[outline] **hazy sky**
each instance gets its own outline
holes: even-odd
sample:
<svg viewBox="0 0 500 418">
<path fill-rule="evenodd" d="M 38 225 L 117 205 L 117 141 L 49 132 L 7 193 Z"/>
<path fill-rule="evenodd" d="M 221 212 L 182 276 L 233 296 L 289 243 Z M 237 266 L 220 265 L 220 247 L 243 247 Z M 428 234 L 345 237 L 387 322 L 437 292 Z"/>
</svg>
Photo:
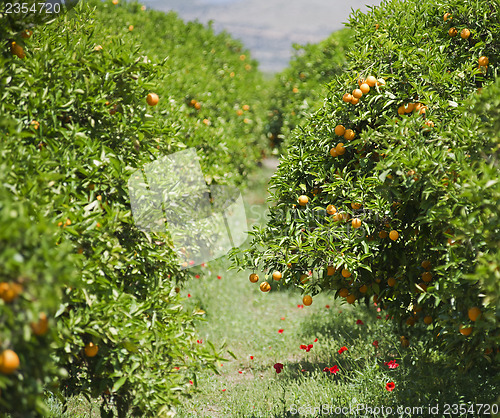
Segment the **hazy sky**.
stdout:
<svg viewBox="0 0 500 418">
<path fill-rule="evenodd" d="M 359 9 L 366 10 L 366 5 L 379 5 L 382 0 L 143 0 L 147 6 L 160 10 L 176 10 L 184 20 L 198 20 L 204 23 L 214 20 L 214 29 L 218 31 L 225 29 L 236 38 L 241 40 L 251 52 L 253 57 L 260 61 L 260 70 L 271 72 L 279 71 L 286 66 L 291 55 L 291 43 L 297 43 L 301 44 L 318 42 L 327 37 L 330 33 L 343 27 L 352 9 Z"/>
</svg>

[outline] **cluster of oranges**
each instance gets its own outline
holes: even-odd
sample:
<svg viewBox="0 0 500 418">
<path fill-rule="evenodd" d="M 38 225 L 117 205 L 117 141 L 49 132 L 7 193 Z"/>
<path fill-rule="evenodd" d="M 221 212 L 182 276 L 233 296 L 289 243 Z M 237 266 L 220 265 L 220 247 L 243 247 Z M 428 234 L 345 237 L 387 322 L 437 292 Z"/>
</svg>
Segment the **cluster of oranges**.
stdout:
<svg viewBox="0 0 500 418">
<path fill-rule="evenodd" d="M 381 79 L 377 80 L 374 76 L 370 75 L 366 79 L 362 79 L 358 80 L 359 88 L 354 89 L 351 93 L 345 93 L 342 98 L 344 102 L 353 104 L 355 105 L 359 103 L 359 99 L 364 95 L 368 94 L 372 87 L 378 86 L 385 85 L 385 80 Z"/>
</svg>

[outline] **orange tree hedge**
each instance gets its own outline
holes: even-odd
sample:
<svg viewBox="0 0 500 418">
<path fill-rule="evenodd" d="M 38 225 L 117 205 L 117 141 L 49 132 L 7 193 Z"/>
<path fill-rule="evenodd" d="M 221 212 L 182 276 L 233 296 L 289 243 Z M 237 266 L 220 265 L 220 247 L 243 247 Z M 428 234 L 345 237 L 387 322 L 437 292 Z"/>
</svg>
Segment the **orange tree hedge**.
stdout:
<svg viewBox="0 0 500 418">
<path fill-rule="evenodd" d="M 216 371 L 214 363 L 221 358 L 222 347 L 217 349 L 210 343 L 198 345 L 195 324 L 203 312 L 185 310 L 178 295 L 179 288 L 191 275 L 180 269 L 168 235 L 137 230 L 131 215 L 127 181 L 135 170 L 160 157 L 196 145 L 209 182 L 238 184 L 263 150 L 252 138 L 258 137 L 258 112 L 251 114 L 255 123 L 245 123 L 236 111 L 227 111 L 227 102 L 236 107 L 236 91 L 227 96 L 223 84 L 235 90 L 256 80 L 255 68 L 246 69 L 239 52 L 227 35 L 218 36 L 200 25 L 184 25 L 178 18 L 151 13 L 161 25 L 154 30 L 175 33 L 175 42 L 168 43 L 162 53 L 167 65 L 157 55 L 149 57 L 143 52 L 140 37 L 127 36 L 113 24 L 121 25 L 127 14 L 146 13 L 137 5 L 120 6 L 119 20 L 110 20 L 112 2 L 82 2 L 70 13 L 43 25 L 33 21 L 28 26 L 32 36 L 23 36 L 25 21 L 0 13 L 2 52 L 0 56 L 0 145 L 2 180 L 0 282 L 14 283 L 20 296 L 9 302 L 1 301 L 0 349 L 7 359 L 0 368 L 0 412 L 46 416 L 43 400 L 43 385 L 51 381 L 50 391 L 59 396 L 79 395 L 102 400 L 101 416 L 129 414 L 148 416 L 169 412 L 196 384 L 196 371 L 208 367 Z M 187 101 L 182 88 L 197 83 L 197 96 L 212 74 L 227 67 L 239 71 L 236 85 L 229 76 L 203 93 L 210 105 L 201 113 Z M 180 68 L 190 60 L 201 62 L 206 50 L 194 48 L 196 39 L 219 51 L 223 58 L 207 62 L 208 68 L 182 82 L 183 72 L 169 73 L 169 61 Z M 149 92 L 159 92 L 159 104 L 153 108 L 145 101 Z M 43 312 L 49 321 L 33 328 L 29 325 Z M 12 351 L 18 354 L 19 367 L 11 368 Z M 26 201 L 26 214 L 9 207 L 12 199 L 22 210 Z M 245 105 L 253 94 L 241 90 L 241 99 Z M 19 247 L 25 263 L 12 252 Z M 217 120 L 217 102 L 224 111 Z M 173 45 L 186 45 L 179 54 Z M 146 27 L 148 20 L 145 16 L 139 20 Z"/>
<path fill-rule="evenodd" d="M 493 163 L 484 177 L 479 174 L 486 157 L 497 144 L 491 130 L 481 130 L 493 121 L 468 112 L 470 98 L 496 78 L 498 69 L 500 24 L 499 6 L 490 2 L 476 3 L 457 1 L 404 1 L 387 1 L 367 13 L 353 12 L 349 25 L 354 29 L 353 46 L 348 55 L 349 69 L 331 82 L 324 105 L 285 141 L 286 154 L 271 182 L 271 200 L 270 219 L 265 227 L 254 229 L 252 247 L 242 254 L 235 253 L 236 263 L 247 268 L 264 271 L 269 281 L 274 270 L 281 272 L 283 286 L 298 286 L 308 296 L 327 290 L 351 304 L 378 304 L 397 321 L 402 345 L 406 347 L 416 340 L 440 344 L 445 350 L 456 353 L 462 366 L 467 367 L 477 360 L 498 358 L 499 330 L 494 281 L 485 282 L 483 273 L 493 267 L 488 260 L 497 262 L 498 202 L 491 193 L 498 167 Z M 301 275 L 313 271 L 312 279 L 302 284 Z M 473 177 L 490 188 L 475 189 Z M 489 277 L 499 275 L 496 269 Z"/>
</svg>

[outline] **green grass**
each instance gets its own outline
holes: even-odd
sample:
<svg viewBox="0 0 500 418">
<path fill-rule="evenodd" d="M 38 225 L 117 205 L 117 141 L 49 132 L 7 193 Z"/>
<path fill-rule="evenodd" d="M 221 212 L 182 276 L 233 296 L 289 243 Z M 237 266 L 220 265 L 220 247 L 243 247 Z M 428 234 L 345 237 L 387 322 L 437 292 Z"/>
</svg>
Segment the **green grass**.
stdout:
<svg viewBox="0 0 500 418">
<path fill-rule="evenodd" d="M 260 417 L 319 416 L 315 406 L 335 416 L 335 408 L 353 408 L 354 416 L 363 416 L 363 411 L 356 412 L 356 408 L 371 407 L 375 413 L 367 416 L 384 416 L 374 408 L 403 408 L 399 417 L 426 416 L 429 407 L 439 407 L 439 416 L 443 416 L 445 404 L 463 403 L 498 403 L 499 382 L 489 370 L 472 369 L 466 374 L 443 366 L 444 354 L 427 350 L 415 340 L 407 350 L 401 347 L 392 323 L 373 306 L 368 308 L 354 307 L 334 301 L 332 295 L 322 294 L 315 296 L 312 306 L 300 308 L 302 296 L 297 291 L 272 289 L 268 294 L 261 293 L 257 284 L 252 284 L 248 279 L 249 272 L 229 270 L 230 260 L 220 259 L 201 269 L 200 278 L 192 280 L 182 292 L 186 299 L 186 307 L 205 310 L 205 320 L 199 328 L 201 344 L 207 344 L 207 339 L 220 347 L 224 342 L 236 358 L 227 355 L 227 361 L 219 364 L 219 375 L 209 371 L 193 377 L 193 393 L 177 411 L 179 417 Z M 264 167 L 243 192 L 250 224 L 263 221 L 266 211 L 266 186 L 273 169 Z M 52 417 L 99 417 L 99 404 L 89 404 L 81 398 L 69 400 L 69 410 L 64 414 L 59 403 L 51 399 Z M 283 371 L 278 375 L 272 365 L 279 362 L 284 365 Z M 392 381 L 397 386 L 393 392 L 386 391 L 385 384 Z M 391 370 L 383 363 L 394 360 L 400 365 Z M 338 365 L 339 371 L 335 375 L 322 369 Z M 309 353 L 300 348 L 300 344 L 314 344 Z M 349 349 L 339 355 L 338 350 L 344 345 Z M 379 343 L 378 349 L 372 344 L 376 339 Z M 485 416 L 477 413 L 462 416 Z M 301 408 L 301 415 L 292 415 Z"/>
</svg>

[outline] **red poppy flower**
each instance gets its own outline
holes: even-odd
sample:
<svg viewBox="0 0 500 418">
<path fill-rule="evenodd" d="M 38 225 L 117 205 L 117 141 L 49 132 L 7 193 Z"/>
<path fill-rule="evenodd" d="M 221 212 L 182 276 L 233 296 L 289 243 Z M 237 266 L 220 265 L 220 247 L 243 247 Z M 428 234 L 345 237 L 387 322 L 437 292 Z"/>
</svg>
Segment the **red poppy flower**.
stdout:
<svg viewBox="0 0 500 418">
<path fill-rule="evenodd" d="M 191 296 L 191 294 L 186 295 L 188 296 L 189 299 Z"/>
<path fill-rule="evenodd" d="M 328 309 L 330 308 L 330 305 L 325 305 L 325 308 Z"/>
<path fill-rule="evenodd" d="M 387 365 L 389 369 L 394 369 L 398 367 L 400 365 L 394 361 L 396 360 L 392 360 L 388 362 L 384 362 L 384 365 Z"/>
<path fill-rule="evenodd" d="M 192 386 L 194 384 L 192 380 L 189 380 L 189 382 Z"/>
<path fill-rule="evenodd" d="M 312 342 L 317 342 L 318 340 L 318 338 L 314 338 L 316 339 Z"/>
<path fill-rule="evenodd" d="M 203 263 L 202 262 L 201 267 L 206 267 L 206 265 L 207 264 Z"/>
<path fill-rule="evenodd" d="M 278 374 L 281 373 L 282 369 L 283 369 L 284 365 L 280 363 L 277 363 L 273 366 Z"/>
<path fill-rule="evenodd" d="M 282 334 L 284 331 L 284 329 L 279 329 L 278 332 L 280 334 Z"/>
<path fill-rule="evenodd" d="M 197 340 L 198 345 L 199 344 L 202 344 L 203 342 L 203 340 L 201 339 L 199 340 Z"/>
<path fill-rule="evenodd" d="M 381 319 L 383 318 L 379 315 L 375 318 L 380 319 Z"/>
<path fill-rule="evenodd" d="M 194 265 L 195 263 L 195 261 L 191 260 L 189 262 L 190 265 Z"/>
<path fill-rule="evenodd" d="M 346 348 L 348 347 L 342 346 L 344 347 L 341 347 L 338 351 L 339 354 L 341 354 L 349 349 Z"/>
<path fill-rule="evenodd" d="M 362 320 L 358 319 L 356 322 L 357 325 L 363 325 L 364 324 Z"/>
<path fill-rule="evenodd" d="M 297 308 L 301 309 L 304 308 L 304 305 L 299 304 L 298 303 Z"/>
<path fill-rule="evenodd" d="M 219 279 L 223 278 L 219 275 L 217 277 L 217 279 L 221 280 Z"/>
<path fill-rule="evenodd" d="M 250 358 L 252 361 L 254 358 L 254 356 L 251 355 Z"/>
<path fill-rule="evenodd" d="M 300 349 L 305 349 L 308 347 L 306 345 L 302 344 L 300 345 Z"/>
<path fill-rule="evenodd" d="M 378 340 L 374 340 L 372 344 L 374 346 L 377 348 L 378 348 L 379 344 Z"/>
<path fill-rule="evenodd" d="M 225 392 L 226 390 L 227 389 L 222 389 L 222 392 Z"/>
<path fill-rule="evenodd" d="M 240 374 L 244 373 L 242 371 L 238 371 L 239 375 Z"/>
<path fill-rule="evenodd" d="M 181 368 L 177 366 L 176 366 L 172 368 L 174 368 L 174 370 L 178 370 Z"/>
<path fill-rule="evenodd" d="M 285 320 L 285 317 L 282 317 L 279 319 L 284 320 Z"/>
<path fill-rule="evenodd" d="M 308 352 L 313 348 L 313 344 L 308 344 L 310 345 L 307 345 L 306 349 L 305 347 L 306 352 Z"/>
<path fill-rule="evenodd" d="M 328 366 L 327 368 L 326 366 L 323 370 L 323 372 L 328 372 L 329 370 Z"/>
<path fill-rule="evenodd" d="M 339 370 L 337 365 L 335 365 L 329 369 L 330 373 L 336 374 Z"/>
<path fill-rule="evenodd" d="M 200 275 L 198 274 L 194 276 L 196 277 L 194 278 L 199 279 L 200 277 Z"/>
<path fill-rule="evenodd" d="M 393 382 L 389 382 L 387 383 L 385 388 L 390 392 L 392 392 L 395 388 L 395 383 Z"/>
</svg>

